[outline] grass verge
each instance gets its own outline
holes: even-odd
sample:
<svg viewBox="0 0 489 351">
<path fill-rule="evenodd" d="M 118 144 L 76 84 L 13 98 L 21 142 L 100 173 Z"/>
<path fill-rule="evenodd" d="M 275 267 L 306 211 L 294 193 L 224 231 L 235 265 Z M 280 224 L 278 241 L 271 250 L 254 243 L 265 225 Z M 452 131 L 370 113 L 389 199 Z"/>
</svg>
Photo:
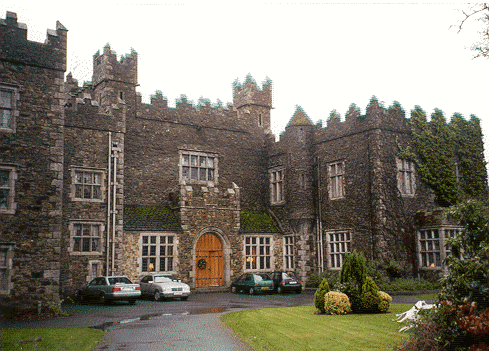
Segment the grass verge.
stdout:
<svg viewBox="0 0 489 351">
<path fill-rule="evenodd" d="M 48 351 L 61 350 L 73 350 L 88 351 L 93 349 L 101 339 L 104 333 L 100 330 L 85 328 L 37 328 L 35 329 L 0 329 L 0 350 L 44 350 Z"/>
<path fill-rule="evenodd" d="M 257 350 L 322 350 L 339 351 L 392 350 L 394 346 L 409 337 L 409 333 L 398 333 L 399 328 L 403 325 L 392 320 L 396 318 L 395 314 L 403 312 L 411 308 L 411 304 L 398 304 L 390 306 L 389 312 L 385 314 L 352 314 L 339 316 L 335 315 L 316 315 L 314 306 L 278 308 L 272 308 L 234 312 L 223 315 L 221 319 L 228 326 L 241 338 L 252 347 Z"/>
</svg>

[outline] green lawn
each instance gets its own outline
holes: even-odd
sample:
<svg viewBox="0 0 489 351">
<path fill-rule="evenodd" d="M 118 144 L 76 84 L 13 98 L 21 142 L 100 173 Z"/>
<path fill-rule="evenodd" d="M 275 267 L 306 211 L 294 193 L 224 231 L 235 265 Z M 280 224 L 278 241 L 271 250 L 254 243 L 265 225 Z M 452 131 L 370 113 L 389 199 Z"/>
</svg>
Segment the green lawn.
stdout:
<svg viewBox="0 0 489 351">
<path fill-rule="evenodd" d="M 403 312 L 411 308 L 411 304 L 390 305 L 389 313 L 383 314 L 352 314 L 340 316 L 324 315 L 315 315 L 313 306 L 300 307 L 272 308 L 234 312 L 226 314 L 221 317 L 224 323 L 234 330 L 244 341 L 257 350 L 337 350 L 342 351 L 347 350 L 351 351 L 380 350 L 392 350 L 394 345 L 409 337 L 409 333 L 398 333 L 399 328 L 403 325 L 392 320 L 396 318 L 395 314 Z"/>
<path fill-rule="evenodd" d="M 412 296 L 412 297 L 417 299 L 420 300 L 437 300 L 438 298 L 438 293 L 434 293 L 432 294 L 423 294 Z"/>
<path fill-rule="evenodd" d="M 44 350 L 48 351 L 63 350 L 73 350 L 88 351 L 95 347 L 102 337 L 104 333 L 100 330 L 85 328 L 40 328 L 38 329 L 0 329 L 0 350 Z"/>
</svg>

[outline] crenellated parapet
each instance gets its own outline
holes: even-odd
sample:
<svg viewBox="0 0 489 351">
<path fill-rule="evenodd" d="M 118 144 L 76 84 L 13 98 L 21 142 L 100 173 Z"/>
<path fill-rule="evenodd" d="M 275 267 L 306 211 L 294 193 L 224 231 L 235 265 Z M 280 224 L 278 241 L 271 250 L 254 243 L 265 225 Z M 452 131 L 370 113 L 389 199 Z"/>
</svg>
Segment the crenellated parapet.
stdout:
<svg viewBox="0 0 489 351">
<path fill-rule="evenodd" d="M 409 132 L 409 121 L 402 107 L 397 101 L 387 108 L 373 96 L 365 110 L 365 114 L 362 114 L 360 110 L 355 104 L 351 104 L 345 115 L 344 121 L 341 119 L 341 115 L 335 110 L 332 111 L 326 121 L 326 126 L 322 127 L 322 123 L 316 125 L 319 141 L 323 138 L 332 138 L 378 128 L 387 129 L 394 131 L 405 132 Z"/>
<path fill-rule="evenodd" d="M 63 72 L 66 70 L 67 44 L 67 29 L 57 20 L 56 30 L 48 29 L 45 43 L 34 42 L 27 39 L 27 28 L 26 24 L 18 22 L 16 13 L 7 11 L 5 20 L 0 18 L 0 61 L 7 61 L 24 64 L 30 66 L 34 66 L 51 69 Z"/>
<path fill-rule="evenodd" d="M 261 90 L 258 86 L 256 82 L 249 74 L 242 85 L 237 78 L 233 84 L 233 104 L 235 108 L 239 108 L 243 106 L 250 105 L 257 105 L 272 108 L 272 81 L 267 77 L 263 83 Z"/>
</svg>

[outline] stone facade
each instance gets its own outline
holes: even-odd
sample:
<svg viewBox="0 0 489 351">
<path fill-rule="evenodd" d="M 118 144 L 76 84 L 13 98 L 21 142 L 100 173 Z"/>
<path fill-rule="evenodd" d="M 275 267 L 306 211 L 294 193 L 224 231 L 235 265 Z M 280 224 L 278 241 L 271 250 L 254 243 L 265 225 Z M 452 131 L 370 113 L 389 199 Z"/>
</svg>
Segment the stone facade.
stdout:
<svg viewBox="0 0 489 351">
<path fill-rule="evenodd" d="M 415 215 L 419 210 L 435 210 L 434 193 L 420 181 L 412 164 L 399 157 L 399 147 L 410 146 L 411 136 L 408 121 L 398 103 L 386 109 L 373 97 L 363 116 L 353 104 L 342 121 L 338 113 L 332 112 L 326 126 L 315 124 L 299 106 L 277 142 L 271 132 L 272 84 L 268 77 L 260 87 L 249 75 L 243 83 L 233 82 L 233 104 L 212 103 L 202 98 L 193 106 L 183 95 L 172 109 L 161 92 L 156 93 L 149 104 L 143 103 L 138 92 L 138 59 L 135 51 L 119 58 L 109 45 L 93 56 L 94 68 L 92 81 L 81 85 L 69 73 L 63 85 L 66 56 L 66 29 L 58 22 L 56 31 L 49 31 L 46 45 L 26 41 L 26 26 L 16 22 L 16 14 L 7 13 L 7 18 L 0 21 L 0 92 L 13 102 L 12 117 L 0 127 L 0 165 L 3 206 L 0 210 L 0 291 L 38 298 L 42 295 L 71 294 L 75 288 L 99 274 L 124 274 L 137 281 L 144 275 L 156 272 L 172 274 L 195 287 L 210 285 L 227 286 L 243 272 L 287 269 L 296 270 L 304 283 L 312 272 L 340 269 L 344 253 L 357 248 L 370 259 L 402 261 L 413 266 L 429 269 L 436 254 L 421 247 L 430 232 L 416 228 Z"/>
<path fill-rule="evenodd" d="M 0 90 L 2 94 L 2 102 L 0 132 L 0 171 L 2 175 L 2 204 L 0 208 L 0 272 L 1 282 L 0 293 L 14 292 L 18 296 L 36 299 L 57 297 L 59 290 L 61 253 L 63 193 L 64 134 L 63 85 L 66 64 L 67 30 L 58 22 L 55 30 L 48 30 L 45 44 L 27 41 L 27 29 L 25 24 L 17 22 L 17 14 L 7 11 L 6 19 L 0 19 Z M 12 195 L 6 197 L 6 191 Z"/>
</svg>

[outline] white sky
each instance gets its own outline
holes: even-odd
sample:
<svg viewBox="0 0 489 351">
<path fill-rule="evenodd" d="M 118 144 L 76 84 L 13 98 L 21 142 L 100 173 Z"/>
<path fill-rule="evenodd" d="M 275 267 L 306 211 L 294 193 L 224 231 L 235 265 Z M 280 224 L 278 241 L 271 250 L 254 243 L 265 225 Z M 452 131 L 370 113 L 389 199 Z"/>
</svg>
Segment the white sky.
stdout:
<svg viewBox="0 0 489 351">
<path fill-rule="evenodd" d="M 451 27 L 463 19 L 462 9 L 469 9 L 467 4 L 396 4 L 305 2 L 210 1 L 148 2 L 144 3 L 106 0 L 92 1 L 41 1 L 3 0 L 0 4 L 0 18 L 5 18 L 6 10 L 18 13 L 18 21 L 28 24 L 28 39 L 44 42 L 47 28 L 54 29 L 57 19 L 68 29 L 68 71 L 81 83 L 91 79 L 93 54 L 107 43 L 120 55 L 124 55 L 134 48 L 139 54 L 139 90 L 145 102 L 157 90 L 161 90 L 171 106 L 182 93 L 195 102 L 202 96 L 215 103 L 218 98 L 225 104 L 232 101 L 232 82 L 237 78 L 242 82 L 249 72 L 259 84 L 268 76 L 273 82 L 272 130 L 277 137 L 293 114 L 296 105 L 301 105 L 313 121 L 326 120 L 331 110 L 336 109 L 343 116 L 352 102 L 364 110 L 373 94 L 388 106 L 397 99 L 408 113 L 415 105 L 419 105 L 430 115 L 435 107 L 444 111 L 448 120 L 455 111 L 467 116 L 474 113 L 481 119 L 485 136 L 489 134 L 489 106 L 483 86 L 489 81 L 489 63 L 485 58 L 473 59 L 474 53 L 468 48 L 478 40 L 483 24 L 473 20 L 468 22 L 461 33 Z M 485 137 L 487 150 L 489 138 Z"/>
</svg>

